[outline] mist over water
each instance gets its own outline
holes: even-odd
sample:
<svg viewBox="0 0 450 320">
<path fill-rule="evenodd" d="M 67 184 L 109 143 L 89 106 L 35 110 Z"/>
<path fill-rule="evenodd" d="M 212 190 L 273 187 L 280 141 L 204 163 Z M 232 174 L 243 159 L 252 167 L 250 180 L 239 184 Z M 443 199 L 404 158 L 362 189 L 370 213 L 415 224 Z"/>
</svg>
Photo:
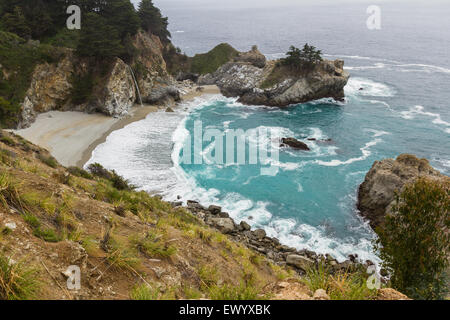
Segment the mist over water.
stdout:
<svg viewBox="0 0 450 320">
<path fill-rule="evenodd" d="M 205 96 L 181 106 L 179 113 L 156 113 L 111 134 L 105 143 L 95 150 L 91 162 L 99 162 L 123 175 L 144 190 L 163 194 L 169 201 L 181 196 L 183 200 L 196 199 L 207 205 L 212 203 L 221 205 L 238 221 L 244 219 L 256 227 L 263 227 L 269 234 L 292 246 L 332 254 L 342 261 L 349 253 L 358 253 L 361 258 L 377 259 L 371 249 L 372 231 L 358 215 L 355 207 L 357 190 L 374 161 L 404 153 L 412 153 L 430 160 L 431 164 L 445 174 L 450 174 L 450 57 L 449 53 L 450 33 L 450 5 L 382 3 L 382 31 L 370 31 L 365 27 L 367 4 L 285 6 L 266 8 L 219 8 L 197 5 L 176 6 L 156 1 L 165 15 L 169 15 L 174 43 L 189 54 L 207 51 L 220 42 L 228 42 L 240 50 L 246 50 L 256 43 L 269 58 L 280 58 L 292 43 L 298 46 L 308 42 L 324 50 L 327 59 L 343 58 L 351 77 L 346 89 L 347 103 L 339 104 L 325 100 L 301 104 L 284 109 L 244 106 L 231 99 L 220 96 Z M 272 128 L 276 135 L 273 139 L 291 136 L 306 142 L 311 147 L 311 152 L 280 149 L 279 172 L 273 177 L 260 175 L 260 166 L 185 165 L 180 160 L 181 148 L 189 133 L 193 135 L 193 125 L 196 120 L 202 120 L 204 128 L 216 128 L 224 131 L 232 129 Z M 323 139 L 331 138 L 332 142 L 307 141 L 308 138 Z"/>
</svg>

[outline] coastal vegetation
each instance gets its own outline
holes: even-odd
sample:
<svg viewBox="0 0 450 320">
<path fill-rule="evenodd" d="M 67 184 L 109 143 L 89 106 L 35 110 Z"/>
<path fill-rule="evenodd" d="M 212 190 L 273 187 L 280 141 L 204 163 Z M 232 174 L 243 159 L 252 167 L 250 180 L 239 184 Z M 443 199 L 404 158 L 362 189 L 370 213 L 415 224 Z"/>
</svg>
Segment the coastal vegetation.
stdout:
<svg viewBox="0 0 450 320">
<path fill-rule="evenodd" d="M 207 225 L 188 209 L 174 206 L 144 192 L 136 191 L 130 186 L 115 185 L 115 173 L 98 164 L 91 165 L 88 171 L 72 167 L 67 169 L 59 165 L 51 166 L 42 160 L 50 157 L 48 152 L 12 134 L 0 131 L 5 142 L 0 143 L 0 299 L 73 299 L 78 293 L 81 297 L 93 299 L 133 299 L 137 300 L 176 299 L 244 299 L 249 300 L 302 298 L 311 300 L 316 287 L 327 291 L 330 299 L 376 299 L 379 292 L 363 288 L 364 277 L 352 272 L 325 274 L 312 268 L 303 279 L 298 272 L 289 266 L 277 264 L 233 238 Z M 59 286 L 66 280 L 60 270 L 60 265 L 79 265 L 84 274 L 81 292 L 67 292 Z M 24 245 L 16 246 L 18 240 Z"/>
<path fill-rule="evenodd" d="M 321 50 L 316 49 L 316 47 L 305 44 L 302 50 L 292 45 L 286 55 L 286 57 L 279 60 L 268 77 L 263 82 L 260 86 L 263 90 L 269 88 L 289 77 L 297 77 L 306 74 L 315 68 L 315 66 L 323 60 Z"/>
<path fill-rule="evenodd" d="M 420 178 L 413 183 L 406 186 L 402 192 L 396 195 L 395 204 L 392 209 L 392 213 L 386 216 L 384 224 L 377 229 L 379 236 L 377 246 L 385 268 L 391 272 L 391 283 L 393 287 L 413 298 L 422 299 L 444 299 L 448 293 L 448 278 L 450 247 L 450 235 L 448 231 L 450 224 L 450 180 L 438 181 L 424 178 Z"/>
<path fill-rule="evenodd" d="M 0 128 L 15 128 L 20 122 L 20 113 L 26 92 L 30 86 L 32 74 L 38 64 L 58 62 L 64 55 L 64 48 L 75 49 L 76 58 L 84 59 L 83 62 L 88 64 L 88 74 L 73 74 L 72 103 L 79 104 L 88 102 L 92 96 L 93 88 L 104 73 L 102 70 L 110 70 L 114 58 L 118 57 L 128 63 L 135 57 L 138 51 L 134 45 L 132 39 L 140 29 L 158 37 L 166 45 L 170 43 L 170 34 L 168 30 L 168 20 L 150 0 L 142 0 L 137 11 L 129 0 L 90 1 L 78 0 L 71 1 L 70 5 L 79 5 L 82 13 L 82 30 L 68 30 L 66 26 L 68 2 L 59 0 L 41 1 L 0 0 Z"/>
<path fill-rule="evenodd" d="M 228 44 L 226 43 L 222 43 L 217 46 L 207 53 L 202 54 L 198 54 L 193 57 L 191 63 L 191 72 L 202 74 L 212 73 L 216 71 L 219 67 L 228 62 L 238 55 L 238 51 Z"/>
</svg>

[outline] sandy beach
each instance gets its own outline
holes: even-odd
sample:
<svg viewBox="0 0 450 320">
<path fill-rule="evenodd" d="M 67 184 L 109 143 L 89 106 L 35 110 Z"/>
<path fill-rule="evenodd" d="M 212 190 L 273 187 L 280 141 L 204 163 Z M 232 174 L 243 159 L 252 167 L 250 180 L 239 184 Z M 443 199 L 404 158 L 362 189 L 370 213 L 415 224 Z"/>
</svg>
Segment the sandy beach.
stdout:
<svg viewBox="0 0 450 320">
<path fill-rule="evenodd" d="M 39 114 L 36 120 L 29 128 L 12 131 L 35 144 L 46 149 L 63 165 L 67 167 L 72 166 L 77 166 L 82 167 L 91 157 L 92 153 L 98 145 L 104 142 L 111 132 L 121 129 L 133 122 L 141 120 L 145 118 L 151 113 L 160 110 L 165 110 L 166 107 L 146 105 L 143 106 L 137 105 L 133 107 L 128 116 L 119 119 L 106 116 L 102 114 L 88 114 L 80 112 L 69 112 L 52 111 L 45 113 Z M 197 91 L 196 87 L 182 95 L 182 102 L 188 101 L 200 96 L 207 94 L 219 94 L 221 90 L 216 86 L 204 86 L 202 91 Z M 176 106 L 171 107 L 177 112 L 176 111 Z"/>
</svg>

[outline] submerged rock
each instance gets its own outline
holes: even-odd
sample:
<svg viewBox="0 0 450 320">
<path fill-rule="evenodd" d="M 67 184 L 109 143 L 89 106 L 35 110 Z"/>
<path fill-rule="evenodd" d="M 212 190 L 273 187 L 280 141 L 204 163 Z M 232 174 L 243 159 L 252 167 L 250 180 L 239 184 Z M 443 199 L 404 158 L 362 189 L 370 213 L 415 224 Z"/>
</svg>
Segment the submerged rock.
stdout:
<svg viewBox="0 0 450 320">
<path fill-rule="evenodd" d="M 413 155 L 403 154 L 394 159 L 387 159 L 380 161 L 376 161 L 366 176 L 364 181 L 359 188 L 357 206 L 362 216 L 369 220 L 370 225 L 374 228 L 382 224 L 384 220 L 385 215 L 388 214 L 391 208 L 394 203 L 396 191 L 400 192 L 406 184 L 414 182 L 418 177 L 425 177 L 433 179 L 450 179 L 430 166 L 428 160 L 424 159 L 420 159 Z"/>
<path fill-rule="evenodd" d="M 282 142 L 281 147 L 283 147 L 288 146 L 292 148 L 306 151 L 310 151 L 310 148 L 304 143 L 294 138 L 282 138 Z"/>
</svg>

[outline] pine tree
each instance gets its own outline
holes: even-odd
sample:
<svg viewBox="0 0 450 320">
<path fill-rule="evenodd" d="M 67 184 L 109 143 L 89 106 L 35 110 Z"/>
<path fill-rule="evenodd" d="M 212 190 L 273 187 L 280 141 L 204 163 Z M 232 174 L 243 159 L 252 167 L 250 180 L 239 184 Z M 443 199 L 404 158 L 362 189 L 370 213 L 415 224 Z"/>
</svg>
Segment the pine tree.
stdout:
<svg viewBox="0 0 450 320">
<path fill-rule="evenodd" d="M 139 6 L 138 14 L 141 20 L 141 26 L 144 30 L 148 32 L 156 35 L 164 42 L 170 42 L 171 35 L 168 29 L 168 18 L 162 16 L 161 11 L 155 6 L 151 0 L 142 0 Z"/>
<path fill-rule="evenodd" d="M 8 31 L 16 34 L 24 38 L 29 38 L 31 35 L 31 29 L 27 26 L 27 21 L 20 6 L 15 6 L 12 13 L 6 13 L 2 18 L 2 24 L 4 28 Z"/>
<path fill-rule="evenodd" d="M 95 13 L 91 12 L 84 16 L 83 22 L 83 26 L 81 30 L 81 35 L 80 42 L 77 48 L 77 53 L 82 56 L 101 58 L 105 58 L 118 56 L 122 53 L 124 48 L 121 43 L 121 40 L 116 29 L 108 24 L 106 19 Z"/>
</svg>

